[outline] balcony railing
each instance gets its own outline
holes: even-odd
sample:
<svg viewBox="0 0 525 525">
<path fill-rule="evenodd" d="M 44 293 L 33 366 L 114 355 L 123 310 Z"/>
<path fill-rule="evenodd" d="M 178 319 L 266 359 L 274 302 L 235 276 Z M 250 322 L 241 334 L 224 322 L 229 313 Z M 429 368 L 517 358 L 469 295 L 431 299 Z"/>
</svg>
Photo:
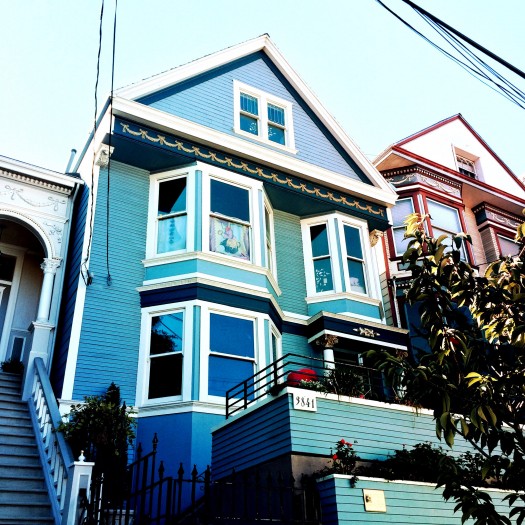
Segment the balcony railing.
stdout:
<svg viewBox="0 0 525 525">
<path fill-rule="evenodd" d="M 269 395 L 276 395 L 287 386 L 312 389 L 322 392 L 355 397 L 360 397 L 383 401 L 390 399 L 391 395 L 384 383 L 382 375 L 378 370 L 363 366 L 339 362 L 326 364 L 324 360 L 296 354 L 289 353 L 227 391 L 226 396 L 226 419 Z"/>
</svg>

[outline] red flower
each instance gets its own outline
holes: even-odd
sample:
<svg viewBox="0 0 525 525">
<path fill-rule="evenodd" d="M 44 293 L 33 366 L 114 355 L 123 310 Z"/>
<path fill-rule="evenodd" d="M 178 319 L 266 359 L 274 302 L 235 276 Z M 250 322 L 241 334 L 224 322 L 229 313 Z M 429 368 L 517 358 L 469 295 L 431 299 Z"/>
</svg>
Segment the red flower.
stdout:
<svg viewBox="0 0 525 525">
<path fill-rule="evenodd" d="M 337 460 L 338 458 L 337 454 L 334 454 L 332 457 L 333 460 Z"/>
<path fill-rule="evenodd" d="M 347 443 L 348 448 L 349 447 L 352 447 L 354 445 L 351 443 Z"/>
<path fill-rule="evenodd" d="M 346 441 L 343 439 L 341 439 L 340 442 L 340 444 L 344 445 L 345 443 L 346 445 Z"/>
</svg>

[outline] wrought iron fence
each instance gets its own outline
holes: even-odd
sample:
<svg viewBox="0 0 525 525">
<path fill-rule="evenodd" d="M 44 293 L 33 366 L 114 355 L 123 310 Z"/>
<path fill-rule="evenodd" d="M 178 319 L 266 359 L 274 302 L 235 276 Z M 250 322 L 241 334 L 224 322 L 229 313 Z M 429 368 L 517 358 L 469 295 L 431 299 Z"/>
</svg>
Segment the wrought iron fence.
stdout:
<svg viewBox="0 0 525 525">
<path fill-rule="evenodd" d="M 287 386 L 296 386 L 308 388 L 322 392 L 366 398 L 385 401 L 391 397 L 391 393 L 384 383 L 382 375 L 378 370 L 359 365 L 337 362 L 327 367 L 324 360 L 297 354 L 289 353 L 227 391 L 226 396 L 226 419 L 238 412 L 247 408 L 256 401 L 269 395 L 275 395 Z"/>
<path fill-rule="evenodd" d="M 263 522 L 286 524 L 316 525 L 320 524 L 318 499 L 315 481 L 306 478 L 298 482 L 291 477 L 280 473 L 255 471 L 238 473 L 234 471 L 227 478 L 213 479 L 210 467 L 200 474 L 195 466 L 188 474 L 181 463 L 176 477 L 164 476 L 165 469 L 162 461 L 157 463 L 157 439 L 155 435 L 152 451 L 144 456 L 139 445 L 137 460 L 129 466 L 127 479 L 121 481 L 125 487 L 124 494 L 120 501 L 108 500 L 106 493 L 115 493 L 106 486 L 102 477 L 94 478 L 91 487 L 91 498 L 85 500 L 79 524 L 84 525 L 175 525 L 198 524 L 245 525 Z"/>
</svg>

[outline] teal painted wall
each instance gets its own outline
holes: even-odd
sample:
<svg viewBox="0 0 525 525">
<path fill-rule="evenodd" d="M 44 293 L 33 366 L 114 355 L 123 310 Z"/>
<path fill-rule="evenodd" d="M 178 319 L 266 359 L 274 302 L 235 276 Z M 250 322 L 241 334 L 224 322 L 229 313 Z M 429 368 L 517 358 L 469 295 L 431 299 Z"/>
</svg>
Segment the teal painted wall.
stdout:
<svg viewBox="0 0 525 525">
<path fill-rule="evenodd" d="M 336 172 L 354 179 L 361 178 L 356 174 L 358 168 L 349 164 L 350 159 L 346 159 L 334 145 L 327 132 L 309 110 L 302 106 L 297 96 L 290 91 L 262 53 L 255 53 L 249 57 L 237 61 L 158 93 L 144 97 L 140 102 L 160 110 L 192 121 L 207 127 L 259 144 L 260 142 L 234 133 L 233 96 L 233 81 L 236 80 L 280 98 L 293 103 L 293 114 L 295 138 L 298 159 Z"/>
<path fill-rule="evenodd" d="M 447 446 L 436 438 L 434 421 L 432 415 L 399 409 L 394 405 L 366 402 L 347 402 L 337 398 L 330 399 L 323 395 L 317 397 L 317 412 L 293 410 L 291 394 L 285 394 L 243 415 L 235 416 L 232 421 L 214 432 L 213 449 L 213 461 L 223 470 L 226 465 L 240 469 L 274 459 L 288 453 L 328 457 L 336 442 L 342 439 L 355 443 L 355 451 L 364 460 L 384 459 L 395 451 L 423 442 L 430 442 L 436 445 Z M 451 454 L 457 455 L 470 449 L 464 441 L 458 440 Z M 260 435 L 268 443 L 263 446 L 259 440 Z M 243 455 L 237 454 L 242 442 Z M 248 441 L 248 436 L 253 436 L 254 441 Z"/>
<path fill-rule="evenodd" d="M 165 476 L 176 476 L 181 461 L 188 478 L 195 464 L 201 474 L 211 462 L 211 429 L 216 426 L 224 420 L 224 416 L 194 412 L 177 413 L 155 416 L 141 417 L 137 419 L 137 433 L 136 443 L 142 443 L 143 453 L 147 453 L 151 450 L 153 435 L 157 433 L 158 443 L 157 462 L 164 461 Z"/>
<path fill-rule="evenodd" d="M 321 501 L 323 520 L 323 525 L 378 524 L 385 523 L 403 525 L 407 524 L 416 525 L 458 525 L 461 521 L 461 513 L 453 513 L 455 504 L 453 501 L 446 502 L 442 497 L 442 490 L 429 484 L 377 481 L 369 479 L 359 479 L 355 487 L 351 489 L 349 479 L 344 476 L 331 476 L 318 483 Z M 379 490 L 384 491 L 386 503 L 386 512 L 365 512 L 363 497 L 363 489 Z M 497 491 L 488 491 L 501 514 L 508 515 L 508 504 L 501 499 L 507 494 Z M 466 523 L 472 523 L 471 519 Z"/>
<path fill-rule="evenodd" d="M 107 170 L 101 170 L 94 222 L 91 252 L 90 270 L 94 275 L 93 285 L 87 287 L 73 395 L 73 399 L 81 399 L 86 395 L 101 394 L 113 382 L 120 386 L 122 398 L 130 405 L 135 402 L 135 395 L 141 312 L 138 292 L 136 288 L 142 285 L 144 274 L 142 262 L 145 255 L 149 177 L 147 172 L 118 163 L 111 162 L 109 258 L 112 281 L 111 286 L 106 283 L 106 206 Z"/>
<path fill-rule="evenodd" d="M 275 400 L 265 405 L 264 412 L 257 410 L 246 415 L 241 418 L 233 418 L 229 424 L 213 432 L 212 449 L 212 462 L 214 475 L 220 478 L 231 473 L 231 469 L 242 470 L 291 452 L 290 421 L 286 404 Z"/>
<path fill-rule="evenodd" d="M 308 342 L 306 337 L 292 334 L 286 332 L 282 334 L 282 354 L 292 353 L 297 354 L 304 355 L 312 357 L 320 357 L 320 354 L 316 353 Z"/>
<path fill-rule="evenodd" d="M 274 214 L 275 246 L 277 266 L 278 283 L 282 293 L 278 300 L 280 306 L 283 310 L 307 316 L 306 293 L 306 285 L 300 220 L 298 216 L 275 210 Z"/>
</svg>

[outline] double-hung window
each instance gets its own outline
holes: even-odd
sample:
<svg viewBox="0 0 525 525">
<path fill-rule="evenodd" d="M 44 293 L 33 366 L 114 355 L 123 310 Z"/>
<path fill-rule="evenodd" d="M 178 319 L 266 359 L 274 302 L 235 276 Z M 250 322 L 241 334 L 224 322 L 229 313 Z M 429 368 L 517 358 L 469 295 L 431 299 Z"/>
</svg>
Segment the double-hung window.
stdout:
<svg viewBox="0 0 525 525">
<path fill-rule="evenodd" d="M 309 232 L 314 281 L 315 285 L 315 293 L 334 291 L 334 285 L 332 259 L 330 252 L 330 246 L 328 232 L 328 222 L 309 226 Z"/>
<path fill-rule="evenodd" d="M 251 257 L 251 231 L 250 190 L 218 179 L 210 178 L 210 217 L 209 246 L 210 251 L 249 261 Z"/>
<path fill-rule="evenodd" d="M 395 251 L 395 256 L 402 256 L 406 250 L 408 244 L 408 240 L 404 238 L 406 228 L 404 222 L 407 216 L 415 212 L 412 198 L 404 198 L 398 200 L 392 210 L 392 216 L 393 222 L 392 233 L 394 241 Z"/>
<path fill-rule="evenodd" d="M 182 392 L 183 348 L 183 311 L 171 313 L 151 317 L 151 327 L 149 351 L 149 366 L 148 399 L 153 399 L 180 396 Z"/>
<path fill-rule="evenodd" d="M 499 246 L 499 250 L 500 256 L 504 257 L 511 256 L 517 256 L 520 250 L 520 245 L 516 243 L 513 239 L 504 236 L 500 234 L 497 234 L 497 238 Z"/>
<path fill-rule="evenodd" d="M 436 238 L 444 234 L 448 236 L 448 239 L 444 241 L 446 245 L 452 246 L 452 241 L 451 236 L 462 231 L 461 223 L 458 210 L 457 209 L 427 198 L 426 200 L 427 210 L 431 217 L 432 236 Z M 463 244 L 460 251 L 462 260 L 467 260 L 467 256 L 465 248 Z"/>
<path fill-rule="evenodd" d="M 208 385 L 208 395 L 224 397 L 227 390 L 254 375 L 255 369 L 255 321 L 251 319 L 210 312 L 209 321 L 209 338 Z"/>
<path fill-rule="evenodd" d="M 268 144 L 294 151 L 294 141 L 292 111 L 292 103 L 250 86 L 234 81 L 234 131 L 239 134 L 247 136 Z"/>
<path fill-rule="evenodd" d="M 346 255 L 346 269 L 348 273 L 348 283 L 350 291 L 367 294 L 367 287 L 365 269 L 365 261 L 363 253 L 363 243 L 361 237 L 361 229 L 344 223 L 343 228 L 345 241 Z"/>
<path fill-rule="evenodd" d="M 172 178 L 155 180 L 156 188 L 154 192 L 156 202 L 151 207 L 155 206 L 155 240 L 151 247 L 151 252 L 158 254 L 163 254 L 182 251 L 187 249 L 187 230 L 188 226 L 187 209 L 187 178 L 183 176 Z"/>
<path fill-rule="evenodd" d="M 269 204 L 265 203 L 264 207 L 265 227 L 265 236 L 266 266 L 270 271 L 271 273 L 275 275 L 275 259 L 274 248 L 273 227 L 272 214 L 269 207 Z"/>
</svg>

